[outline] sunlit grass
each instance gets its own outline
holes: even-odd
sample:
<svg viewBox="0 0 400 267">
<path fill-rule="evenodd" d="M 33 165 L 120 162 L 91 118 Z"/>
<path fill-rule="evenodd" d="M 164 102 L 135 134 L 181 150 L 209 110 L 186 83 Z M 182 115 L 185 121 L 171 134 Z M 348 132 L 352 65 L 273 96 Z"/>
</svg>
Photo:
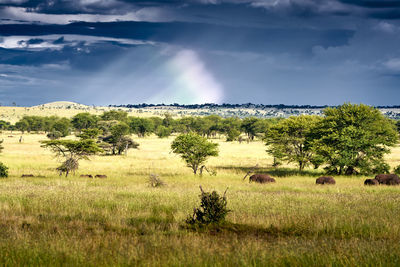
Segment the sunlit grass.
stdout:
<svg viewBox="0 0 400 267">
<path fill-rule="evenodd" d="M 183 266 L 210 265 L 214 266 L 241 265 L 260 266 L 275 265 L 308 266 L 312 265 L 395 266 L 400 264 L 400 188 L 386 186 L 364 187 L 364 177 L 335 177 L 338 184 L 331 186 L 315 185 L 315 177 L 303 175 L 291 175 L 276 178 L 276 184 L 259 185 L 242 180 L 247 170 L 257 164 L 263 169 L 270 169 L 273 160 L 266 154 L 264 143 L 256 142 L 248 144 L 228 143 L 221 139 L 215 139 L 220 145 L 220 157 L 209 159 L 208 166 L 218 171 L 216 176 L 195 177 L 178 156 L 170 153 L 170 144 L 173 139 L 161 139 L 150 137 L 135 140 L 140 143 L 140 150 L 130 150 L 127 156 L 97 156 L 88 161 L 81 161 L 79 171 L 67 178 L 58 176 L 54 169 L 61 163 L 50 152 L 40 147 L 39 140 L 45 139 L 45 135 L 25 134 L 23 143 L 19 143 L 17 135 L 11 138 L 9 133 L 3 133 L 0 139 L 4 139 L 4 151 L 0 156 L 0 160 L 10 167 L 10 178 L 0 180 L 0 262 L 4 265 L 144 265 L 159 266 L 164 265 Z M 227 217 L 228 223 L 218 228 L 209 228 L 198 232 L 185 228 L 183 222 L 198 204 L 199 184 L 207 191 L 216 190 L 221 193 L 227 188 L 228 207 L 231 211 Z M 158 188 L 149 187 L 147 180 L 150 173 L 156 173 L 168 185 Z M 387 158 L 392 167 L 399 164 L 400 151 L 398 147 Z M 80 174 L 107 174 L 107 179 L 79 178 Z M 23 174 L 35 174 L 35 178 L 19 178 Z"/>
</svg>

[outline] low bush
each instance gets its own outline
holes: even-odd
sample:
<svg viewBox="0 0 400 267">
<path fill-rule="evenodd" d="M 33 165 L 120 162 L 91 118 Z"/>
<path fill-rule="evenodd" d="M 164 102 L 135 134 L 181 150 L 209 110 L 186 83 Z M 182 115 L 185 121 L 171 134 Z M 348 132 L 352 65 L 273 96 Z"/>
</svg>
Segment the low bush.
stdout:
<svg viewBox="0 0 400 267">
<path fill-rule="evenodd" d="M 8 167 L 2 163 L 0 161 L 0 177 L 8 177 Z"/>
<path fill-rule="evenodd" d="M 191 225 L 198 224 L 198 225 L 217 224 L 225 221 L 226 215 L 230 212 L 227 208 L 226 190 L 223 195 L 224 196 L 220 196 L 216 191 L 210 192 L 204 192 L 200 185 L 201 194 L 200 195 L 201 203 L 199 208 L 194 208 L 193 214 L 187 218 L 186 223 Z"/>
<path fill-rule="evenodd" d="M 152 187 L 159 187 L 167 185 L 160 179 L 160 177 L 156 174 L 150 174 L 148 181 L 148 182 L 151 188 Z"/>
</svg>

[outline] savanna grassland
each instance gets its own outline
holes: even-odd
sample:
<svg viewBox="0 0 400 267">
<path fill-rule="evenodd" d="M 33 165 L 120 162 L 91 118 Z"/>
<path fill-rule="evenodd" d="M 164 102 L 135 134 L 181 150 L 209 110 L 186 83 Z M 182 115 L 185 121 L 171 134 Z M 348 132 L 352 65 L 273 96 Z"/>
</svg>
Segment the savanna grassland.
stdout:
<svg viewBox="0 0 400 267">
<path fill-rule="evenodd" d="M 272 160 L 265 151 L 265 145 L 261 142 L 241 143 L 212 139 L 219 144 L 220 156 L 209 160 L 209 167 L 217 171 L 217 176 L 195 177 L 178 156 L 170 153 L 170 144 L 174 138 L 160 139 L 155 137 L 135 138 L 140 144 L 140 150 L 129 150 L 128 156 L 95 156 L 89 161 L 80 161 L 79 172 L 66 178 L 58 176 L 55 169 L 60 163 L 51 152 L 40 147 L 39 140 L 46 140 L 45 135 L 33 134 L 24 134 L 22 143 L 18 142 L 19 134 L 2 133 L 0 139 L 4 139 L 4 150 L 0 158 L 9 168 L 10 178 L 0 179 L 0 262 L 4 265 L 76 266 L 131 265 L 160 266 L 265 266 L 277 265 L 304 266 L 400 266 L 400 187 L 381 186 L 367 187 L 363 185 L 364 177 L 336 177 L 337 184 L 332 186 L 319 186 L 314 183 L 317 173 L 310 170 L 301 176 L 291 169 L 277 171 L 270 168 Z M 231 211 L 227 217 L 228 224 L 194 231 L 185 227 L 184 221 L 199 203 L 199 184 L 207 191 L 215 190 L 221 193 L 227 188 L 228 207 Z M 277 178 L 275 184 L 260 185 L 241 180 L 247 170 L 257 164 Z M 153 188 L 148 185 L 149 173 L 157 173 L 167 185 L 163 187 Z M 400 160 L 400 148 L 396 147 L 388 157 L 388 162 L 393 166 L 397 166 Z M 79 178 L 80 174 L 107 174 L 107 179 Z M 21 178 L 21 174 L 35 174 L 35 178 Z"/>
</svg>

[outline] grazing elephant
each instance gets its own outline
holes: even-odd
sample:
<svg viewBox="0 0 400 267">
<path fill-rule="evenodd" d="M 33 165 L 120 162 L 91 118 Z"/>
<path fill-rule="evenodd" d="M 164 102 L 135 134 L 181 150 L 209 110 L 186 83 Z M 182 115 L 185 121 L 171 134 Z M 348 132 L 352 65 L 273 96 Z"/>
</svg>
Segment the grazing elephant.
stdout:
<svg viewBox="0 0 400 267">
<path fill-rule="evenodd" d="M 400 184 L 400 180 L 399 177 L 395 174 L 380 174 L 375 177 L 375 179 L 380 183 L 378 184 L 394 185 L 398 185 Z"/>
<path fill-rule="evenodd" d="M 378 180 L 374 179 L 367 179 L 364 181 L 364 185 L 379 185 L 379 184 Z"/>
<path fill-rule="evenodd" d="M 85 175 L 80 175 L 80 177 L 85 178 L 93 178 L 93 176 L 89 174 Z"/>
<path fill-rule="evenodd" d="M 250 175 L 249 182 L 266 183 L 276 182 L 275 179 L 266 174 L 255 174 L 251 176 Z"/>
<path fill-rule="evenodd" d="M 334 178 L 330 176 L 322 176 L 324 177 L 320 177 L 316 179 L 316 184 L 336 184 L 336 182 Z"/>
</svg>

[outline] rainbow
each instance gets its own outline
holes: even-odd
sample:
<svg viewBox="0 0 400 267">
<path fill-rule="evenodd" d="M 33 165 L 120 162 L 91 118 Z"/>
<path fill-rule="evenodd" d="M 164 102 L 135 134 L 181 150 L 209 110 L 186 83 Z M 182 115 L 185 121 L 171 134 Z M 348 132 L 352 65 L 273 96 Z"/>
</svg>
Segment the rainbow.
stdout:
<svg viewBox="0 0 400 267">
<path fill-rule="evenodd" d="M 166 67 L 168 75 L 168 83 L 164 89 L 149 99 L 149 103 L 174 103 L 187 104 L 210 103 L 220 103 L 223 99 L 223 86 L 218 82 L 207 68 L 196 52 L 192 50 L 181 50 L 174 55 L 173 58 L 166 63 Z"/>
</svg>

